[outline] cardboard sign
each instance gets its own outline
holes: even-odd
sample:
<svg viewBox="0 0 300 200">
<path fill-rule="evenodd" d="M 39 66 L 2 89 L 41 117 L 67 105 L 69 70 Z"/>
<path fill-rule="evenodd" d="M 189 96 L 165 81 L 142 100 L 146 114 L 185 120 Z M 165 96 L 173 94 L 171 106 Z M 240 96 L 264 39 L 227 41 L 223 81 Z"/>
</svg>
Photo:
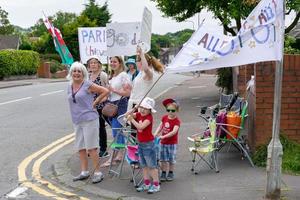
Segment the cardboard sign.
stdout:
<svg viewBox="0 0 300 200">
<path fill-rule="evenodd" d="M 106 44 L 106 28 L 104 27 L 85 27 L 83 28 L 78 28 L 78 36 L 79 42 L 80 56 L 81 62 L 86 63 L 87 59 L 92 55 L 98 55 L 100 58 L 102 63 L 107 63 L 107 57 L 106 53 L 107 49 Z"/>
<path fill-rule="evenodd" d="M 140 40 L 141 24 L 140 22 L 131 22 L 129 23 L 113 23 L 107 24 L 107 55 L 110 56 L 120 56 L 122 55 L 127 56 L 131 56 L 136 54 L 136 48 L 139 41 Z"/>
</svg>

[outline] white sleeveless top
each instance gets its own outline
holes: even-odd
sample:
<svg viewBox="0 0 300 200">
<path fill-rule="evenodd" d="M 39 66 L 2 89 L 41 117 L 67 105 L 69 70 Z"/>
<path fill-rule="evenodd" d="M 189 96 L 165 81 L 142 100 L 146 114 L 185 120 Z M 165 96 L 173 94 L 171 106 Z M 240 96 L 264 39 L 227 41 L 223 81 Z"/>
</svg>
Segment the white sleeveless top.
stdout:
<svg viewBox="0 0 300 200">
<path fill-rule="evenodd" d="M 128 110 L 131 109 L 133 104 L 137 104 L 141 101 L 144 96 L 149 90 L 153 84 L 154 80 L 154 74 L 152 69 L 149 70 L 151 70 L 153 74 L 153 78 L 150 80 L 144 80 L 143 77 L 145 76 L 145 72 L 141 70 L 137 76 L 135 78 L 133 82 L 133 86 L 130 97 L 128 105 Z"/>
</svg>

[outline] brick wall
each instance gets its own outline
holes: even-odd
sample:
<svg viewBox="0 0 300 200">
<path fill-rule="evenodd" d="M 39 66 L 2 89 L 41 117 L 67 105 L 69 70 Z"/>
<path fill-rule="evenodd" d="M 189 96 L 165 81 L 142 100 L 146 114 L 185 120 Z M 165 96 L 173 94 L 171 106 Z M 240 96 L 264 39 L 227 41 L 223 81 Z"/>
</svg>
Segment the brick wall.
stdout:
<svg viewBox="0 0 300 200">
<path fill-rule="evenodd" d="M 259 145 L 268 143 L 272 134 L 273 112 L 274 92 L 275 66 L 275 62 L 261 62 L 253 65 L 241 66 L 239 67 L 238 82 L 238 90 L 241 94 L 245 94 L 246 84 L 253 73 L 255 75 L 256 83 L 255 105 L 253 105 L 254 113 L 255 117 L 252 116 L 254 120 L 250 134 L 250 142 L 252 147 L 255 147 Z M 282 132 L 287 135 L 291 139 L 300 143 L 300 55 L 284 55 L 284 64 L 282 88 L 281 117 L 281 122 L 280 127 Z"/>
</svg>

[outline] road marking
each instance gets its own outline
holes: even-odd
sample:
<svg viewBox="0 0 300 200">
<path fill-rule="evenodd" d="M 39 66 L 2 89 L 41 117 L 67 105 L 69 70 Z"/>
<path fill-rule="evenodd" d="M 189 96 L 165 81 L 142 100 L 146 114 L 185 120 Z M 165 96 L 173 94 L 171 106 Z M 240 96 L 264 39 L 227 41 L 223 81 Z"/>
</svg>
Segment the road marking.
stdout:
<svg viewBox="0 0 300 200">
<path fill-rule="evenodd" d="M 55 91 L 46 93 L 40 94 L 40 96 L 45 96 L 58 93 L 65 91 L 63 90 L 57 90 L 59 91 Z"/>
<path fill-rule="evenodd" d="M 79 199 L 83 200 L 87 200 L 87 198 L 81 197 L 73 193 L 66 191 L 63 190 L 59 188 L 50 182 L 47 181 L 41 178 L 40 169 L 40 167 L 43 161 L 49 157 L 51 155 L 66 145 L 69 144 L 75 140 L 74 136 L 73 138 L 70 139 L 56 146 L 41 157 L 36 161 L 34 163 L 32 170 L 32 175 L 34 180 L 36 180 L 43 185 L 47 186 L 50 190 L 54 191 L 56 194 L 60 194 L 66 196 L 70 198 L 79 197 Z"/>
<path fill-rule="evenodd" d="M 154 99 L 156 99 L 163 95 L 163 94 L 167 92 L 171 89 L 175 87 L 173 86 L 171 87 L 170 87 L 166 89 L 154 97 Z"/>
<path fill-rule="evenodd" d="M 195 89 L 202 88 L 206 88 L 208 86 L 191 86 L 187 88 L 191 89 Z"/>
<path fill-rule="evenodd" d="M 22 98 L 13 100 L 0 103 L 0 106 L 3 105 L 16 102 L 27 100 L 33 98 L 31 97 L 24 97 L 26 98 Z"/>
<path fill-rule="evenodd" d="M 28 190 L 28 188 L 26 187 L 18 187 L 6 195 L 4 196 L 7 198 L 16 198 L 20 195 L 24 193 L 24 192 Z"/>
<path fill-rule="evenodd" d="M 201 99 L 201 97 L 193 97 L 190 99 L 195 100 Z"/>
<path fill-rule="evenodd" d="M 59 200 L 66 200 L 66 198 L 64 198 L 60 197 L 53 193 L 51 193 L 45 190 L 29 181 L 26 175 L 26 169 L 32 160 L 36 158 L 45 152 L 50 150 L 54 147 L 59 144 L 60 148 L 62 147 L 72 140 L 74 140 L 74 133 L 73 133 L 59 139 L 45 147 L 27 157 L 19 164 L 18 169 L 18 173 L 19 181 L 23 186 L 28 187 L 32 189 L 40 194 L 44 196 L 53 198 Z M 88 200 L 85 198 L 80 198 L 83 199 Z M 57 148 L 56 152 L 58 150 Z"/>
</svg>

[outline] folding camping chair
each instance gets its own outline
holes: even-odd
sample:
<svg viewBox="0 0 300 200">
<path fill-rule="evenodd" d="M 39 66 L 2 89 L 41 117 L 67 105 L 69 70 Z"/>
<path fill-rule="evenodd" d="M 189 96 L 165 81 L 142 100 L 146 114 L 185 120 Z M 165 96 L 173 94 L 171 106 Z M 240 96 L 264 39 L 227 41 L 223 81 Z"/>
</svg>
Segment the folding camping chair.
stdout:
<svg viewBox="0 0 300 200">
<path fill-rule="evenodd" d="M 108 174 L 117 175 L 115 176 L 120 177 L 122 173 L 125 157 L 127 153 L 127 146 L 129 143 L 133 144 L 131 134 L 137 130 L 132 130 L 130 126 L 127 126 L 125 119 L 125 115 L 120 115 L 117 119 L 122 126 L 121 128 L 116 128 L 115 130 L 119 131 L 118 132 L 111 144 L 108 146 L 113 150 L 111 159 L 112 159 L 116 156 L 117 152 L 121 150 L 125 152 L 124 153 L 123 156 L 119 165 L 116 165 L 116 167 L 113 167 L 112 162 L 111 162 L 109 167 Z M 117 143 L 117 139 L 119 135 L 123 135 L 125 138 L 125 144 L 121 144 Z"/>
<path fill-rule="evenodd" d="M 249 155 L 250 153 L 249 148 L 247 142 L 247 133 L 244 133 L 244 129 L 245 121 L 248 115 L 247 113 L 248 107 L 248 102 L 245 100 L 240 101 L 241 109 L 239 110 L 241 118 L 241 122 L 239 126 L 231 124 L 225 123 L 217 123 L 217 126 L 220 126 L 221 130 L 225 132 L 226 133 L 226 137 L 221 137 L 219 138 L 221 145 L 219 145 L 219 152 L 227 143 L 232 144 L 240 151 L 242 155 L 242 160 L 245 156 L 249 161 L 252 167 L 254 167 L 253 161 Z M 230 127 L 238 129 L 237 135 L 232 134 L 228 129 L 230 128 Z M 241 100 L 240 98 L 238 101 Z"/>
<path fill-rule="evenodd" d="M 207 107 L 209 106 L 196 106 L 201 109 L 200 110 L 198 114 L 198 116 L 202 117 L 204 119 L 208 119 L 212 117 L 215 117 L 218 112 L 223 109 L 227 108 L 230 104 L 233 98 L 233 94 L 228 94 L 221 93 L 219 98 L 219 102 L 217 104 Z"/>
<path fill-rule="evenodd" d="M 195 134 L 189 137 L 188 138 L 189 141 L 193 142 L 193 146 L 188 148 L 192 155 L 192 166 L 191 171 L 195 173 L 196 174 L 198 174 L 200 170 L 196 171 L 195 168 L 199 165 L 200 161 L 204 161 L 210 168 L 215 170 L 216 173 L 220 172 L 219 171 L 217 162 L 218 138 L 216 135 L 216 123 L 215 119 L 211 118 L 210 118 L 208 122 L 208 126 L 210 134 L 204 138 L 202 133 Z"/>
</svg>

